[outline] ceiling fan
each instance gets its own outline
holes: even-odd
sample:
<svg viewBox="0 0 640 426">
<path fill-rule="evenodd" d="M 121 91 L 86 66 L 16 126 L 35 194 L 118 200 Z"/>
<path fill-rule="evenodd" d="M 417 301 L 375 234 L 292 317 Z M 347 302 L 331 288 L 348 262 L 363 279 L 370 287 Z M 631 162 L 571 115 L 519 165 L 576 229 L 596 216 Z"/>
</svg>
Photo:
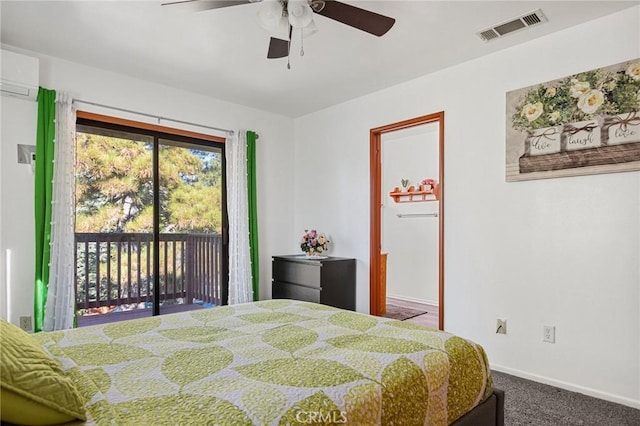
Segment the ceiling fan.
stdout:
<svg viewBox="0 0 640 426">
<path fill-rule="evenodd" d="M 201 11 L 261 2 L 265 5 L 258 12 L 258 20 L 263 28 L 267 29 L 271 34 L 267 57 L 271 59 L 289 57 L 291 40 L 294 29 L 300 29 L 302 36 L 313 34 L 316 30 L 312 15 L 315 13 L 379 37 L 388 32 L 395 23 L 395 19 L 363 9 L 335 0 L 181 0 L 161 4 L 165 6 L 187 5 L 197 11 Z M 301 50 L 301 56 L 305 52 Z"/>
</svg>

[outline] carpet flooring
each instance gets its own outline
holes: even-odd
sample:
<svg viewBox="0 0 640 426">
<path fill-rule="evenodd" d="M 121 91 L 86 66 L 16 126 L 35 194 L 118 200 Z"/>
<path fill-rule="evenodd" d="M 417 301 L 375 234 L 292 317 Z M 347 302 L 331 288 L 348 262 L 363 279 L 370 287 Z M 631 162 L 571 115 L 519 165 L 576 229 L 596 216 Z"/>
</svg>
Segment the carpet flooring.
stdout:
<svg viewBox="0 0 640 426">
<path fill-rule="evenodd" d="M 640 426 L 640 410 L 591 397 L 578 393 L 565 390 L 542 384 L 503 373 L 492 371 L 495 386 L 505 391 L 505 426 L 529 425 L 540 426 L 572 426 L 576 425 L 585 426 Z"/>
<path fill-rule="evenodd" d="M 427 311 L 415 309 L 388 304 L 386 306 L 386 313 L 384 317 L 403 321 L 417 316 L 422 315 L 427 313 Z"/>
</svg>

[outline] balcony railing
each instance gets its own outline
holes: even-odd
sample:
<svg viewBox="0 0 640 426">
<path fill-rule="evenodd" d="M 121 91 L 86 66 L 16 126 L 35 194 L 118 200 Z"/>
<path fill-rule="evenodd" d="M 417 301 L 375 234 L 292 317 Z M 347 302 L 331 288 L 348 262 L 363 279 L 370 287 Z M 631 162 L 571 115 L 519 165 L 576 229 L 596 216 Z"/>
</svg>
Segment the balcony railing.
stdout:
<svg viewBox="0 0 640 426">
<path fill-rule="evenodd" d="M 153 262 L 154 254 L 153 234 L 145 233 L 75 233 L 76 291 L 77 310 L 89 310 L 97 308 L 127 305 L 139 308 L 150 307 L 153 302 L 153 285 L 154 277 Z M 216 305 L 221 304 L 221 281 L 222 243 L 220 234 L 193 234 L 161 233 L 159 241 L 159 285 L 161 305 L 202 303 Z"/>
</svg>

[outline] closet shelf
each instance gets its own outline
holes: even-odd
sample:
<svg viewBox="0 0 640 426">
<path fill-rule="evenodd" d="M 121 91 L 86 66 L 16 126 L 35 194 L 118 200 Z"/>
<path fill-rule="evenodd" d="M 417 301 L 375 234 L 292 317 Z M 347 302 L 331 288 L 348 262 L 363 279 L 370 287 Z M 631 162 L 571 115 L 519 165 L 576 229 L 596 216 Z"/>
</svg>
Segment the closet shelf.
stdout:
<svg viewBox="0 0 640 426">
<path fill-rule="evenodd" d="M 419 202 L 431 202 L 439 200 L 439 187 L 437 184 L 433 189 L 429 190 L 416 190 L 413 186 L 409 187 L 409 191 L 401 191 L 396 187 L 389 195 L 396 203 Z"/>
</svg>

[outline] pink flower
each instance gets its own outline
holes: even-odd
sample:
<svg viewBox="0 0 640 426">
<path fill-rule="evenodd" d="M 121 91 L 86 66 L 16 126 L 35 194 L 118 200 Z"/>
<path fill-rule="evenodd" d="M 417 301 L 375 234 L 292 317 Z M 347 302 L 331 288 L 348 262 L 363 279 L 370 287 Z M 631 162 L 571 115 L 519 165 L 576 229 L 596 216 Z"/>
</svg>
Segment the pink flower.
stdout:
<svg viewBox="0 0 640 426">
<path fill-rule="evenodd" d="M 312 230 L 305 230 L 305 233 L 301 239 L 300 244 L 302 251 L 308 253 L 312 254 L 326 252 L 329 241 L 324 234 L 319 233 L 314 229 Z"/>
</svg>

